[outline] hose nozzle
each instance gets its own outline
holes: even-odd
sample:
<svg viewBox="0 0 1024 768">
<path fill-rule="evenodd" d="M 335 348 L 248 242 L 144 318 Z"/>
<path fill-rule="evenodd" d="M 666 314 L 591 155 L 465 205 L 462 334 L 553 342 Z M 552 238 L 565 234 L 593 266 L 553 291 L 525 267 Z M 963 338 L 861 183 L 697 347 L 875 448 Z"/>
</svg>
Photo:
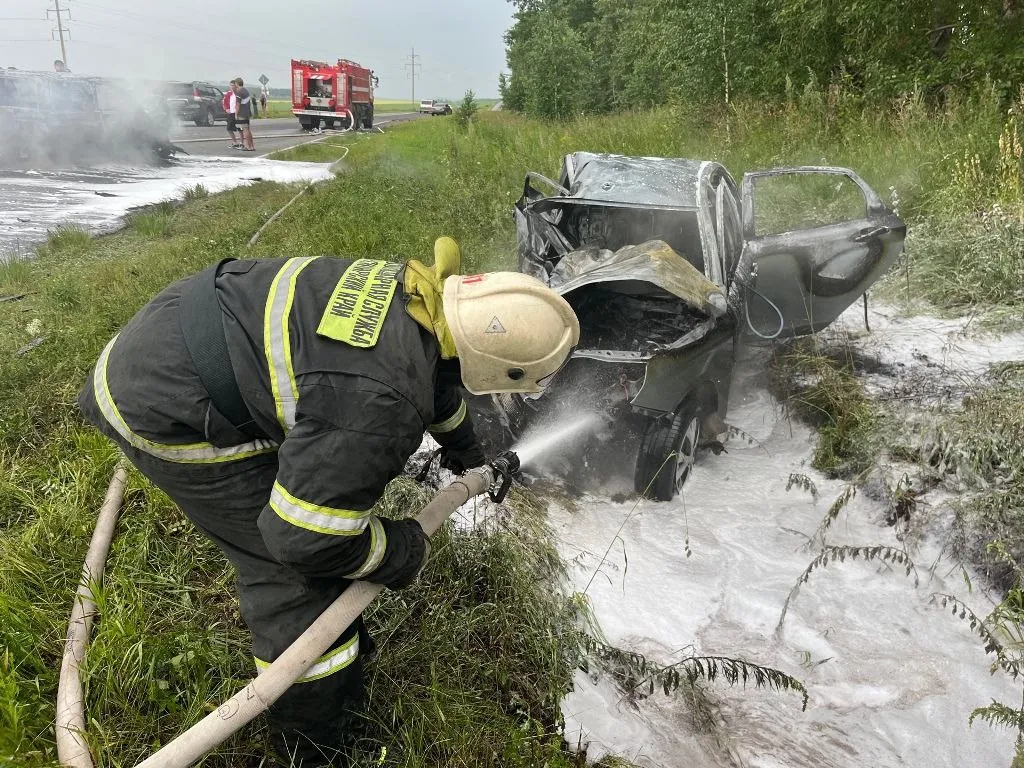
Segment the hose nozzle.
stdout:
<svg viewBox="0 0 1024 768">
<path fill-rule="evenodd" d="M 490 462 L 489 466 L 493 473 L 493 481 L 488 491 L 489 498 L 496 503 L 501 503 L 505 498 L 514 480 L 518 481 L 522 480 L 520 459 L 516 453 L 510 450 L 501 454 Z"/>
</svg>

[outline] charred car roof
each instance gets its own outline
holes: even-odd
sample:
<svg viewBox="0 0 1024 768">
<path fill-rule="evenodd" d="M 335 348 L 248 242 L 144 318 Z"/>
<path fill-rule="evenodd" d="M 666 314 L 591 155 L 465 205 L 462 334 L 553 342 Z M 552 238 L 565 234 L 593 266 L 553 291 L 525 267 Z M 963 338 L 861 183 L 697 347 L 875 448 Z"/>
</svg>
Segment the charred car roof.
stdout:
<svg viewBox="0 0 1024 768">
<path fill-rule="evenodd" d="M 679 158 L 631 157 L 619 155 L 576 152 L 565 157 L 562 170 L 561 185 L 569 192 L 566 196 L 547 199 L 553 203 L 578 203 L 627 207 L 651 207 L 669 209 L 696 209 L 698 205 L 698 182 L 703 168 L 709 162 Z"/>
</svg>

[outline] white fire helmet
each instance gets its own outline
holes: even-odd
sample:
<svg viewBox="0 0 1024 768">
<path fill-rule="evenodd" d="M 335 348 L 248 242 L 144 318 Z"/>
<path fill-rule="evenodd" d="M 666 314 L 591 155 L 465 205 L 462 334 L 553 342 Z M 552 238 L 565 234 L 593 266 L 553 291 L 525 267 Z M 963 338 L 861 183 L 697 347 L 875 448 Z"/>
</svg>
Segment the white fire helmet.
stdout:
<svg viewBox="0 0 1024 768">
<path fill-rule="evenodd" d="M 580 331 L 577 317 L 568 302 L 534 277 L 514 272 L 496 272 L 469 276 L 452 276 L 445 280 L 443 298 L 444 314 L 456 346 L 464 387 L 473 394 L 505 393 L 537 393 L 543 390 L 552 377 L 566 362 L 579 340 Z"/>
</svg>

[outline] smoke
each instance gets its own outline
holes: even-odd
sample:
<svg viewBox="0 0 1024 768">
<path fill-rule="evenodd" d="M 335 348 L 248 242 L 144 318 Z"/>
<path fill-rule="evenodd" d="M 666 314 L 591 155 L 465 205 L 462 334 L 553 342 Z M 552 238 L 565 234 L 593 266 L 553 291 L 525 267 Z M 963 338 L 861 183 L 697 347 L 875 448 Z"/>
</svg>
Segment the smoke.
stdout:
<svg viewBox="0 0 1024 768">
<path fill-rule="evenodd" d="M 158 84 L 133 83 L 128 81 L 63 74 L 0 70 L 0 169 L 51 168 L 81 167 L 114 162 L 134 165 L 151 164 L 167 157 L 172 151 L 168 136 L 169 116 L 167 112 L 164 88 Z"/>
</svg>

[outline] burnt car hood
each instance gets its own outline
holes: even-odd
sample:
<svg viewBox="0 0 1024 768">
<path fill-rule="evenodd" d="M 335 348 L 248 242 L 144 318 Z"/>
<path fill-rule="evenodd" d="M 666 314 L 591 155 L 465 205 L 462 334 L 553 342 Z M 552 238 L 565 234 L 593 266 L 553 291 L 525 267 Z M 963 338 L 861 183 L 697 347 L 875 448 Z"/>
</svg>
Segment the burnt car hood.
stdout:
<svg viewBox="0 0 1024 768">
<path fill-rule="evenodd" d="M 596 247 L 587 247 L 569 252 L 556 264 L 547 280 L 548 285 L 562 296 L 584 286 L 602 283 L 615 283 L 624 293 L 641 294 L 645 292 L 638 284 L 649 284 L 683 300 L 691 307 L 712 318 L 722 317 L 727 311 L 726 295 L 721 288 L 708 280 L 664 241 L 653 240 L 637 245 L 628 245 L 614 252 Z"/>
<path fill-rule="evenodd" d="M 719 325 L 720 319 L 727 315 L 727 301 L 722 289 L 713 283 L 663 241 L 654 240 L 612 251 L 591 246 L 566 253 L 547 277 L 548 286 L 567 299 L 579 318 L 581 329 L 580 343 L 572 356 L 612 362 L 644 362 L 656 355 L 686 347 L 699 341 Z"/>
</svg>

